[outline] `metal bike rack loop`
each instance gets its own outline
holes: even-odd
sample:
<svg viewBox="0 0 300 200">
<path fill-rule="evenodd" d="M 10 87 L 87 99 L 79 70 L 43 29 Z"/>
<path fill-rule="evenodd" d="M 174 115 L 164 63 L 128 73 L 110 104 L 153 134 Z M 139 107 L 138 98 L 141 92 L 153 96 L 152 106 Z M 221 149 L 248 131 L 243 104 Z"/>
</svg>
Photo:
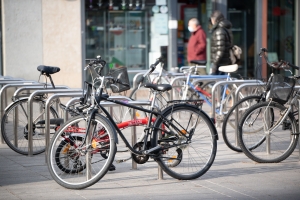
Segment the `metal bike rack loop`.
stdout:
<svg viewBox="0 0 300 200">
<path fill-rule="evenodd" d="M 12 97 L 13 98 L 15 98 L 13 99 L 19 98 L 19 94 L 24 91 L 26 90 L 29 91 L 35 91 L 41 89 L 46 89 L 44 90 L 53 89 L 51 85 L 49 88 L 45 88 L 44 86 L 25 86 L 27 87 L 22 87 L 17 89 L 14 93 Z M 57 89 L 71 89 L 68 86 L 60 85 L 54 87 Z"/>
<path fill-rule="evenodd" d="M 29 81 L 25 80 L 27 81 L 21 80 L 10 79 L 6 79 L 4 80 L 0 80 L 0 85 L 5 86 L 3 85 L 12 84 L 16 84 L 31 83 L 36 83 L 36 81 Z M 5 105 L 7 105 L 7 99 L 5 99 Z M 1 107 L 4 108 L 4 106 Z M 1 102 L 2 104 L 2 101 Z"/>
<path fill-rule="evenodd" d="M 79 95 L 79 97 L 74 97 L 69 100 L 65 105 L 66 109 L 67 109 L 71 106 L 76 102 L 79 102 L 80 100 L 80 98 L 82 95 L 82 92 L 80 97 Z M 64 121 L 65 123 L 68 119 L 68 112 L 66 111 L 64 111 Z"/>
<path fill-rule="evenodd" d="M 259 87 L 257 86 L 264 87 L 265 85 L 266 84 L 260 85 L 259 85 L 256 83 L 246 83 L 241 85 L 236 89 L 234 97 L 234 102 L 233 106 L 238 100 L 238 94 L 243 88 L 248 87 Z M 239 117 L 238 112 L 238 106 L 235 110 L 235 138 L 236 145 L 238 145 L 237 137 L 238 135 L 238 128 L 239 124 L 238 121 Z"/>
<path fill-rule="evenodd" d="M 56 91 L 52 96 L 48 98 L 45 104 L 45 161 L 47 164 L 47 159 L 48 149 L 50 141 L 50 110 L 51 102 L 55 99 L 59 98 L 60 97 L 77 97 L 82 96 L 82 90 L 78 92 L 65 92 L 67 91 L 58 92 Z M 66 109 L 64 112 L 65 113 L 67 113 Z"/>
<path fill-rule="evenodd" d="M 32 103 L 33 104 L 34 97 L 40 94 L 59 93 L 67 93 L 82 92 L 82 89 L 45 89 L 43 90 L 39 90 L 35 91 L 29 96 L 28 103 L 28 156 L 32 157 L 33 155 L 33 139 L 32 137 L 33 133 L 32 129 L 33 113 Z"/>
<path fill-rule="evenodd" d="M 24 83 L 19 83 L 7 84 L 2 87 L 0 91 L 0 116 L 2 117 L 4 113 L 5 108 L 7 105 L 7 89 L 12 87 L 16 87 L 15 88 L 27 85 L 35 86 L 40 85 L 42 85 L 42 83 L 32 82 L 22 82 Z M 4 141 L 2 137 L 2 134 L 0 134 L 0 140 L 1 144 L 4 144 Z"/>
<path fill-rule="evenodd" d="M 211 102 L 212 102 L 211 112 L 211 116 L 214 120 L 215 118 L 215 114 L 216 116 L 215 112 L 216 106 L 215 102 L 216 100 L 216 96 L 215 92 L 216 90 L 219 86 L 229 84 L 227 85 L 239 84 L 248 83 L 252 83 L 263 84 L 263 82 L 259 80 L 236 80 L 232 81 L 222 81 L 215 83 L 213 87 L 212 88 L 212 98 Z M 235 103 L 234 101 L 233 104 Z"/>
</svg>

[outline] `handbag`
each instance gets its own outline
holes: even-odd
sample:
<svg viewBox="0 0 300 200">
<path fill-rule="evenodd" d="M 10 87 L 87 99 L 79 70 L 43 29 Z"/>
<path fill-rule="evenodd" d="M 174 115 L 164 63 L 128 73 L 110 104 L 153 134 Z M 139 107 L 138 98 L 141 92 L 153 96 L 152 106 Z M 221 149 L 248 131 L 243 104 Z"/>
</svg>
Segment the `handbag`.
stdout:
<svg viewBox="0 0 300 200">
<path fill-rule="evenodd" d="M 236 64 L 241 58 L 242 50 L 239 46 L 235 45 L 234 44 L 231 48 L 230 46 L 229 54 L 230 52 L 230 57 L 232 64 Z M 231 43 L 232 45 L 230 36 L 226 28 L 223 29 L 226 31 L 226 32 L 228 36 L 230 43 L 230 45 Z"/>
</svg>

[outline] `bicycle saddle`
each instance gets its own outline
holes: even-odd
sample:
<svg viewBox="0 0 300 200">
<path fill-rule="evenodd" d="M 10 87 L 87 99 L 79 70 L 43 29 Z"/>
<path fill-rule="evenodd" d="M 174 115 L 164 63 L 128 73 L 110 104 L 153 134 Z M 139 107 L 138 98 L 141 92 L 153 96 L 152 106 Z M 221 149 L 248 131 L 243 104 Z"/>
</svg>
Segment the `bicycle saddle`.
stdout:
<svg viewBox="0 0 300 200">
<path fill-rule="evenodd" d="M 198 65 L 206 65 L 206 60 L 194 60 L 190 61 L 190 63 Z"/>
<path fill-rule="evenodd" d="M 172 86 L 169 84 L 155 84 L 147 83 L 143 86 L 146 88 L 151 88 L 157 91 L 167 91 L 172 89 Z"/>
<path fill-rule="evenodd" d="M 237 71 L 238 67 L 238 65 L 237 64 L 233 64 L 233 65 L 220 66 L 219 69 L 219 71 L 229 73 Z"/>
<path fill-rule="evenodd" d="M 43 65 L 39 65 L 37 68 L 37 70 L 41 72 L 43 74 L 52 74 L 56 73 L 60 71 L 60 68 L 59 67 L 47 66 Z"/>
</svg>

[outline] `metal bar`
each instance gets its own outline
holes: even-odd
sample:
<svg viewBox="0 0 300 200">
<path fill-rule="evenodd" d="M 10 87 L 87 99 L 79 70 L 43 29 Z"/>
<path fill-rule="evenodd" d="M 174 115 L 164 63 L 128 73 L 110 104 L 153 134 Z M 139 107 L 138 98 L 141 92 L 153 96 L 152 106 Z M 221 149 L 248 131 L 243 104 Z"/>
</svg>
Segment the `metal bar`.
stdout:
<svg viewBox="0 0 300 200">
<path fill-rule="evenodd" d="M 80 101 L 80 97 L 75 97 L 71 99 L 66 103 L 66 106 L 65 104 L 66 109 L 70 107 L 70 106 L 76 102 L 79 102 Z M 65 109 L 64 111 L 64 121 L 65 123 L 68 119 L 68 113 Z M 81 95 L 82 97 L 82 94 Z"/>
<path fill-rule="evenodd" d="M 16 99 L 17 98 L 18 98 L 20 93 L 25 90 L 30 91 L 41 89 L 53 89 L 52 87 L 50 88 L 44 88 L 44 86 L 26 86 L 28 87 L 23 87 L 16 90 L 15 93 L 14 93 L 12 98 Z M 61 85 L 57 86 L 54 87 L 57 89 L 71 89 L 67 86 Z"/>
<path fill-rule="evenodd" d="M 136 132 L 136 126 L 132 126 L 131 129 L 131 145 L 133 146 L 135 145 L 137 141 Z M 137 169 L 137 164 L 132 158 L 132 169 Z M 132 115 L 134 119 L 136 119 L 135 110 L 136 109 L 132 109 Z"/>
<path fill-rule="evenodd" d="M 219 86 L 227 84 L 230 85 L 236 84 L 249 83 L 253 83 L 262 84 L 263 82 L 259 80 L 235 80 L 233 81 L 222 81 L 218 82 L 215 84 L 214 85 L 212 89 L 212 96 L 211 100 L 212 104 L 211 111 L 211 116 L 214 120 L 215 118 L 215 110 L 216 106 L 215 97 L 216 99 L 215 91 Z M 235 103 L 234 101 L 233 103 Z"/>
<path fill-rule="evenodd" d="M 48 149 L 50 141 L 50 110 L 51 102 L 55 99 L 56 99 L 60 97 L 75 97 L 82 96 L 82 91 L 78 92 L 70 91 L 71 92 L 61 91 L 57 91 L 57 92 L 47 99 L 45 106 L 45 161 L 47 164 L 47 159 Z"/>
<path fill-rule="evenodd" d="M 45 89 L 43 90 L 38 90 L 34 92 L 29 96 L 28 101 L 28 138 L 28 156 L 33 156 L 33 145 L 32 130 L 33 112 L 33 108 L 32 108 L 34 97 L 40 94 L 58 93 L 63 92 L 67 93 L 76 92 L 82 92 L 82 89 Z"/>
<path fill-rule="evenodd" d="M 298 142 L 299 154 L 299 162 L 300 160 L 300 135 L 298 138 Z M 300 111 L 299 113 L 300 105 L 300 99 L 298 99 L 299 106 L 298 109 L 298 119 L 300 119 Z M 297 131 L 300 131 L 300 122 L 298 121 L 299 130 Z"/>
<path fill-rule="evenodd" d="M 246 83 L 241 85 L 236 89 L 235 94 L 233 105 L 235 105 L 235 104 L 238 100 L 239 95 L 238 95 L 241 90 L 246 87 L 257 87 L 259 86 L 264 87 L 265 85 L 266 84 L 262 85 L 258 85 L 257 83 Z M 237 138 L 238 134 L 238 128 L 239 124 L 238 120 L 239 118 L 238 111 L 238 107 L 236 107 L 235 112 L 235 140 L 236 146 L 238 146 L 238 142 Z"/>
<path fill-rule="evenodd" d="M 28 82 L 18 81 L 18 84 L 12 81 L 2 87 L 0 91 L 0 102 L 1 100 L 0 107 L 0 116 L 2 117 L 4 115 L 4 111 L 7 105 L 7 89 L 13 87 L 18 87 L 26 85 L 41 85 L 41 83 L 32 82 Z M 2 134 L 0 134 L 0 141 L 2 145 L 4 142 L 3 137 L 2 139 Z"/>
</svg>

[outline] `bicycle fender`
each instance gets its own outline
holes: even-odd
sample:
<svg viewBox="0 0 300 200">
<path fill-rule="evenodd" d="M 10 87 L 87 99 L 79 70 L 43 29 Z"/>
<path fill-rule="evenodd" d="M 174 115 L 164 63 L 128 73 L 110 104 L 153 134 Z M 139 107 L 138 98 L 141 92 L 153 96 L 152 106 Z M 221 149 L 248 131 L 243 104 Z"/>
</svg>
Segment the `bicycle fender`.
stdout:
<svg viewBox="0 0 300 200">
<path fill-rule="evenodd" d="M 10 103 L 4 110 L 5 113 L 9 107 L 10 107 L 15 103 L 22 100 L 27 99 L 29 98 L 27 97 L 23 97 L 21 98 L 17 98 L 19 99 L 15 101 Z"/>
</svg>

